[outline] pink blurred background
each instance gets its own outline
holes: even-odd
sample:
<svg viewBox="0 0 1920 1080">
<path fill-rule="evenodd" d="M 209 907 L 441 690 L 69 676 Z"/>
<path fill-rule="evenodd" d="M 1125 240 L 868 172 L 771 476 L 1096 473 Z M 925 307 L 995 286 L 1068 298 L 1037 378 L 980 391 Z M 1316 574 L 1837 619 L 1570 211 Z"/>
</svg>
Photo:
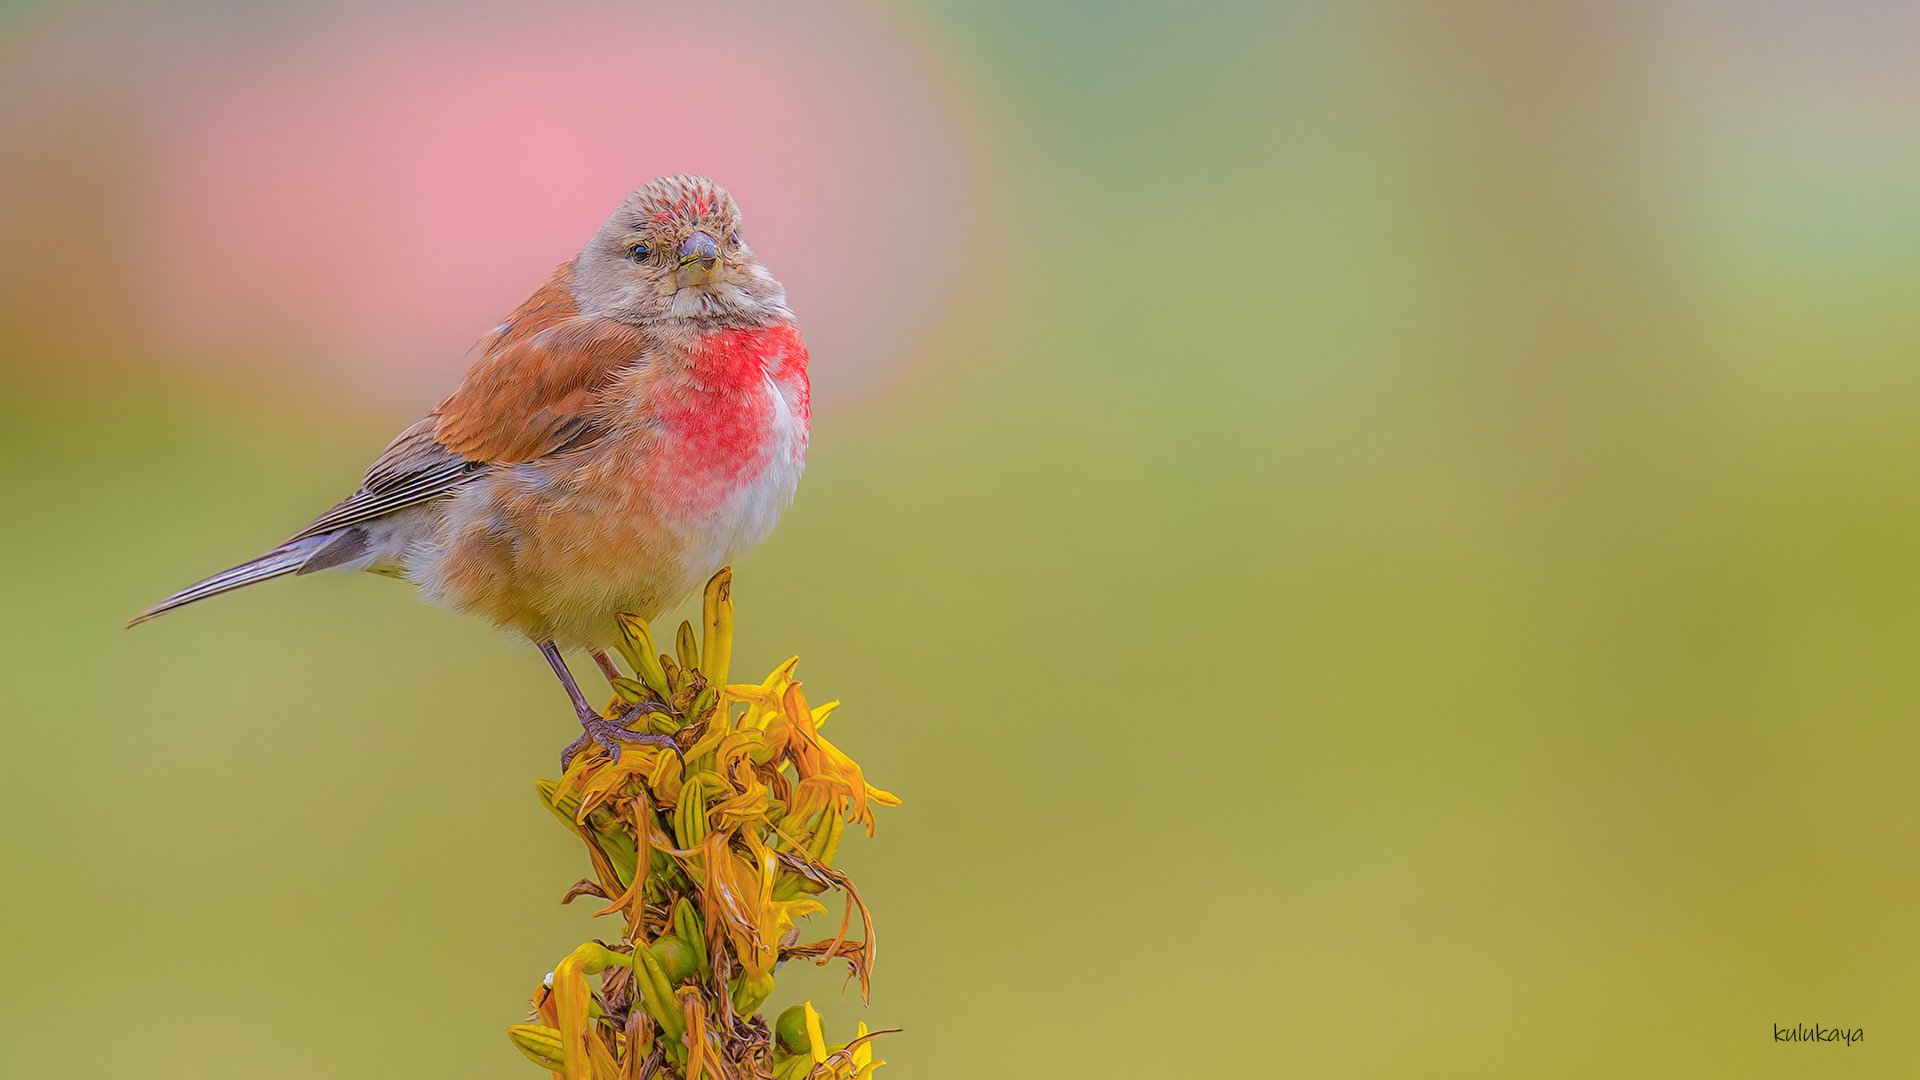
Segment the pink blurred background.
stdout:
<svg viewBox="0 0 1920 1080">
<path fill-rule="evenodd" d="M 31 165 L 0 178 L 0 216 L 14 239 L 0 250 L 0 316 L 53 350 L 108 352 L 216 372 L 222 378 L 319 393 L 400 418 L 420 411 L 455 386 L 472 343 L 576 251 L 623 196 L 656 175 L 703 171 L 734 192 L 746 212 L 746 237 L 787 286 L 814 350 L 816 396 L 825 410 L 845 406 L 894 379 L 950 293 L 971 235 L 978 177 L 954 81 L 905 23 L 872 4 L 683 6 L 572 1 L 537 8 L 346 7 L 306 4 L 259 15 L 208 7 L 198 19 L 87 8 L 44 17 L 15 39 L 0 75 L 0 157 Z"/>
</svg>

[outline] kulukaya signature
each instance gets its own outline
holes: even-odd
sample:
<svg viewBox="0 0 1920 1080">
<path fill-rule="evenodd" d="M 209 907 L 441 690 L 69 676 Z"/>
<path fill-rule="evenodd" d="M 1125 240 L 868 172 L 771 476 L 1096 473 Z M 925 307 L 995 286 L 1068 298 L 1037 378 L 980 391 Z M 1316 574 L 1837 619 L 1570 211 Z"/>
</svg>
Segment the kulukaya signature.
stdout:
<svg viewBox="0 0 1920 1080">
<path fill-rule="evenodd" d="M 1864 1038 L 1864 1028 L 1847 1029 L 1838 1027 L 1828 1027 L 1817 1024 L 1809 1026 L 1796 1024 L 1788 1029 L 1774 1023 L 1773 1028 L 1773 1039 L 1777 1042 L 1843 1042 L 1849 1046 Z"/>
</svg>

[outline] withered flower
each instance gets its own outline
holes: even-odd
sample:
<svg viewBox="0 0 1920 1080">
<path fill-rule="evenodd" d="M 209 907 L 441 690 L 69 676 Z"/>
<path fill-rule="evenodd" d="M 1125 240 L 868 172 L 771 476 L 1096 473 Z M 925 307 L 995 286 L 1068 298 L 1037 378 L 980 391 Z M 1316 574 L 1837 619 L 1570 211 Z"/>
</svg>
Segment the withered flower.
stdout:
<svg viewBox="0 0 1920 1080">
<path fill-rule="evenodd" d="M 627 745 L 615 761 L 596 747 L 578 755 L 559 781 L 539 781 L 539 799 L 584 843 L 594 875 L 569 889 L 566 900 L 589 894 L 608 902 L 596 915 L 622 917 L 617 943 L 587 942 L 560 961 L 536 995 L 530 1021 L 508 1028 L 513 1045 L 560 1080 L 867 1080 L 878 1066 L 865 1024 L 848 1043 L 828 1044 L 811 1003 L 790 1009 L 771 1025 L 756 1011 L 772 993 L 777 966 L 790 959 L 845 960 L 867 999 L 876 949 L 872 918 L 851 880 L 832 866 L 846 824 L 860 824 L 872 836 L 875 806 L 898 806 L 898 798 L 869 784 L 858 764 L 819 734 L 838 702 L 809 707 L 791 658 L 758 684 L 726 684 L 732 649 L 731 569 L 723 569 L 706 585 L 702 634 L 683 622 L 672 655 L 657 652 L 648 625 L 622 616 L 622 653 L 635 675 L 617 679 L 615 709 L 650 701 L 666 707 L 647 721 L 681 748 Z M 845 893 L 845 912 L 833 937 L 800 944 L 798 923 L 827 909 L 816 897 L 831 890 Z M 855 911 L 862 922 L 860 938 L 849 937 Z"/>
</svg>

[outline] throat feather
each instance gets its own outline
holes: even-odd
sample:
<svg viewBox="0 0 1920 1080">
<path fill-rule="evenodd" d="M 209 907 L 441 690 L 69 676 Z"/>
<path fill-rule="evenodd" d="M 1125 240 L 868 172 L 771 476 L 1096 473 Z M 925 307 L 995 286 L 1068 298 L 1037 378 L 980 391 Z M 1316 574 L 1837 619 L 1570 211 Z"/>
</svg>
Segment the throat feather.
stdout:
<svg viewBox="0 0 1920 1080">
<path fill-rule="evenodd" d="M 685 380 L 666 388 L 657 412 L 666 438 L 657 479 L 667 500 L 697 518 L 710 514 L 734 491 L 764 468 L 775 410 L 771 387 L 760 359 L 764 351 L 757 339 L 762 331 L 724 331 L 702 338 L 689 354 Z"/>
</svg>

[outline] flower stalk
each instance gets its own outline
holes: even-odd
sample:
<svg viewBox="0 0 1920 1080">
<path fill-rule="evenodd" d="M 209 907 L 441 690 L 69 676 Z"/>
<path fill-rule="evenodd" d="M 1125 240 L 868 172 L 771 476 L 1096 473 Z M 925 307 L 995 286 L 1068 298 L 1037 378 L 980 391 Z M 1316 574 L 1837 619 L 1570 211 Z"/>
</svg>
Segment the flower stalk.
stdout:
<svg viewBox="0 0 1920 1080">
<path fill-rule="evenodd" d="M 789 1009 L 771 1024 L 757 1011 L 773 992 L 777 968 L 790 959 L 845 960 L 867 1000 L 877 945 L 872 918 L 852 880 L 832 866 L 847 824 L 874 831 L 874 807 L 899 805 L 896 797 L 867 783 L 860 766 L 819 734 L 838 702 L 809 706 L 791 658 L 758 684 L 728 684 L 734 626 L 730 567 L 715 575 L 705 587 L 701 632 L 682 622 L 671 655 L 660 653 L 645 621 L 622 615 L 620 651 L 634 675 L 615 679 L 614 713 L 649 704 L 648 728 L 673 736 L 681 752 L 654 746 L 624 745 L 617 761 L 595 746 L 581 752 L 559 781 L 538 781 L 540 800 L 584 845 L 593 874 L 572 886 L 562 902 L 592 895 L 606 903 L 595 915 L 618 917 L 622 926 L 617 943 L 585 943 L 559 962 L 533 999 L 532 1016 L 507 1031 L 521 1053 L 562 1080 L 867 1080 L 879 1065 L 864 1023 L 850 1041 L 829 1044 L 811 1003 Z M 800 921 L 828 910 L 817 898 L 833 890 L 844 894 L 844 913 L 833 936 L 801 943 Z"/>
</svg>

